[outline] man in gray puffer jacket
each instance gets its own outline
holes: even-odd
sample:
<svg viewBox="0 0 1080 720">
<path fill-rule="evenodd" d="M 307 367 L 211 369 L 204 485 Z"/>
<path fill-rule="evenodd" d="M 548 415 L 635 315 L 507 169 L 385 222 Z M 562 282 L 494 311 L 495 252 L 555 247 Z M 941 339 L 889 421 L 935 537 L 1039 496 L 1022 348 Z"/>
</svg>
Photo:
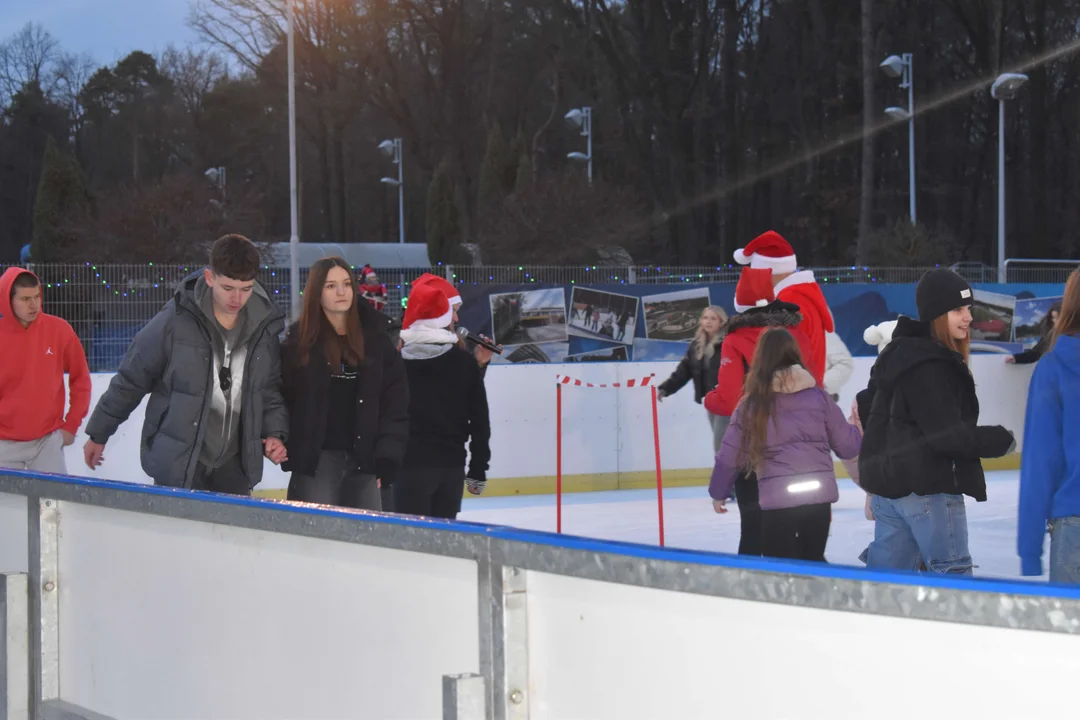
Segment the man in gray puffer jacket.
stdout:
<svg viewBox="0 0 1080 720">
<path fill-rule="evenodd" d="M 86 464 L 93 469 L 100 465 L 105 444 L 146 395 L 150 395 L 141 436 L 141 467 L 158 485 L 247 495 L 261 480 L 264 455 L 276 463 L 284 461 L 289 418 L 281 392 L 279 339 L 286 318 L 255 279 L 259 266 L 259 251 L 247 238 L 229 234 L 212 244 L 209 267 L 182 280 L 173 299 L 136 335 L 107 391 L 100 399 L 87 426 L 88 441 L 84 449 Z"/>
</svg>

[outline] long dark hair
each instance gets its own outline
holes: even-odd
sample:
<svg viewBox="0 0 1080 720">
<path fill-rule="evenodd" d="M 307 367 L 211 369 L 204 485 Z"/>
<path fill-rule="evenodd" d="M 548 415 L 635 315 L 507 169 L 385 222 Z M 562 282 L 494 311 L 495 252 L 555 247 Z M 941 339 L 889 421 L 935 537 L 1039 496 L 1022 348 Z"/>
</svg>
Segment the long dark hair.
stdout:
<svg viewBox="0 0 1080 720">
<path fill-rule="evenodd" d="M 363 332 L 356 306 L 357 301 L 352 270 L 345 260 L 339 257 L 328 257 L 319 260 L 311 266 L 304 292 L 303 303 L 296 340 L 300 365 L 305 367 L 309 362 L 312 350 L 316 344 L 320 345 L 324 356 L 332 369 L 344 363 L 359 364 L 364 358 Z M 322 307 L 321 298 L 329 271 L 336 266 L 346 271 L 347 279 L 354 293 L 350 309 L 346 316 L 346 333 L 343 337 L 338 335 Z"/>
<path fill-rule="evenodd" d="M 801 365 L 803 361 L 799 346 L 793 335 L 782 327 L 766 330 L 759 338 L 753 360 L 745 380 L 743 397 L 740 403 L 741 421 L 743 432 L 739 457 L 746 471 L 753 472 L 759 468 L 765 456 L 768 432 L 768 421 L 774 416 L 776 392 L 773 388 L 773 379 L 777 372 L 795 365 Z"/>
</svg>

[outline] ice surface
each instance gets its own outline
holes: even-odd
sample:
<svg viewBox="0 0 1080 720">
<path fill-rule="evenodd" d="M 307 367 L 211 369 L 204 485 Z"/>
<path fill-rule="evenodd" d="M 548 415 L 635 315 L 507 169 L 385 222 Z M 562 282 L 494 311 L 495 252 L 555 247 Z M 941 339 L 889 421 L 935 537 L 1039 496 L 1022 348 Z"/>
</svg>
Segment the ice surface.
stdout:
<svg viewBox="0 0 1080 720">
<path fill-rule="evenodd" d="M 563 533 L 596 538 L 656 545 L 658 539 L 656 490 L 636 490 L 571 494 L 563 497 Z M 1019 473 L 1014 470 L 987 474 L 988 502 L 980 503 L 967 499 L 970 550 L 976 565 L 975 574 L 985 577 L 1019 578 L 1019 560 L 1016 553 L 1016 541 Z M 727 515 L 715 515 L 705 487 L 672 488 L 664 492 L 666 546 L 729 553 L 737 552 L 739 533 L 738 511 L 733 502 Z M 554 532 L 556 528 L 555 496 L 545 495 L 466 499 L 458 519 Z M 826 555 L 828 562 L 863 567 L 857 558 L 872 538 L 874 523 L 864 518 L 864 493 L 849 480 L 840 480 L 840 499 L 833 507 L 833 520 Z"/>
</svg>

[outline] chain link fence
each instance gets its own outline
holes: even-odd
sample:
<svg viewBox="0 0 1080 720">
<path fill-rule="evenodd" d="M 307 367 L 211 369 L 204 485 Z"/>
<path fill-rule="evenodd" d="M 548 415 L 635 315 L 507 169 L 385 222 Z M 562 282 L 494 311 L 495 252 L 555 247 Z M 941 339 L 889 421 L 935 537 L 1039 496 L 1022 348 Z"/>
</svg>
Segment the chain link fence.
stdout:
<svg viewBox="0 0 1080 720">
<path fill-rule="evenodd" d="M 30 267 L 43 281 L 46 310 L 67 320 L 83 342 L 92 371 L 114 371 L 134 336 L 172 296 L 183 278 L 203 268 L 200 264 L 182 265 L 84 264 L 38 264 Z M 425 272 L 434 272 L 459 285 L 572 285 L 736 283 L 741 269 L 736 266 L 667 267 L 559 266 L 521 266 L 439 266 L 432 268 L 376 269 L 389 294 L 387 312 L 396 317 L 402 316 L 402 299 L 408 295 L 411 280 Z M 812 269 L 822 284 L 845 284 L 849 283 L 914 284 L 928 268 L 894 268 L 837 267 Z M 1063 283 L 1076 263 L 1060 266 L 1010 267 L 1009 282 L 1030 283 Z M 260 271 L 259 282 L 282 309 L 289 313 L 291 288 L 288 268 L 265 267 Z M 972 283 L 996 283 L 997 270 L 980 264 L 952 266 Z M 307 269 L 301 269 L 299 281 L 302 289 L 307 277 Z"/>
</svg>

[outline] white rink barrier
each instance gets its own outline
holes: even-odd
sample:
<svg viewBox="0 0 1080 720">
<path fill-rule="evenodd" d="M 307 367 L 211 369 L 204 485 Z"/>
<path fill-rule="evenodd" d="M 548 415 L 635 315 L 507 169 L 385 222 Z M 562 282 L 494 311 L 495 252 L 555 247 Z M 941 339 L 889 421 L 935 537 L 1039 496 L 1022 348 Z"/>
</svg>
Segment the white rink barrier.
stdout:
<svg viewBox="0 0 1080 720">
<path fill-rule="evenodd" d="M 654 374 L 660 383 L 675 369 L 676 362 L 655 363 L 600 363 L 491 365 L 485 378 L 492 423 L 492 457 L 488 490 L 497 492 L 499 478 L 545 478 L 551 482 L 536 484 L 553 493 L 556 468 L 556 376 L 569 375 L 593 384 L 611 384 Z M 616 389 L 565 387 L 563 395 L 563 476 L 593 476 L 638 473 L 650 478 L 655 461 L 650 401 L 647 394 L 621 393 Z M 704 408 L 694 403 L 691 385 L 665 400 L 658 407 L 662 459 L 665 473 L 712 468 L 712 437 Z M 1022 444 L 1024 412 L 1032 366 L 1005 365 L 1002 355 L 975 355 L 971 361 L 979 395 L 982 424 L 1000 424 L 1014 431 Z M 67 451 L 68 472 L 132 482 L 150 482 L 139 464 L 139 440 L 146 400 L 106 445 L 104 465 L 94 474 L 82 462 L 83 433 Z M 866 386 L 874 358 L 855 358 L 853 376 L 841 394 L 840 407 L 849 408 L 856 393 Z M 286 489 L 289 475 L 266 460 L 261 491 Z M 113 374 L 93 374 L 92 408 L 109 384 Z"/>
<path fill-rule="evenodd" d="M 7 470 L 0 478 L 4 619 L 4 707 L 0 717 L 240 720 L 345 718 L 491 720 L 763 718 L 1053 718 L 1074 702 L 1075 659 L 1080 649 L 1080 589 L 1013 582 L 897 574 L 620 544 L 474 524 L 436 521 Z"/>
</svg>

